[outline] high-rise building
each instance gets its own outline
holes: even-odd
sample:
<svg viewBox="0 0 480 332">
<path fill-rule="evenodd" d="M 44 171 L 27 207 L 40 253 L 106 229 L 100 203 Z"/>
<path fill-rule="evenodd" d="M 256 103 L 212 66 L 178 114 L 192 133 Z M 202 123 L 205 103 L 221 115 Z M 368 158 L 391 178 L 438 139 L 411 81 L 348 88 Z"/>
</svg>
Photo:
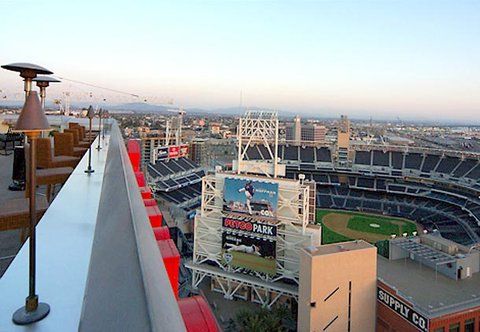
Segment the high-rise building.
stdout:
<svg viewBox="0 0 480 332">
<path fill-rule="evenodd" d="M 301 133 L 302 127 L 301 122 L 301 118 L 297 115 L 294 119 L 293 123 L 290 123 L 286 125 L 286 137 L 287 141 L 291 141 L 294 144 L 300 144 L 301 138 Z"/>
<path fill-rule="evenodd" d="M 315 124 L 307 124 L 302 126 L 301 131 L 301 141 L 314 142 L 324 142 L 326 138 L 326 130 L 325 126 L 323 126 Z"/>
<path fill-rule="evenodd" d="M 294 119 L 293 123 L 287 124 L 285 128 L 286 130 L 286 140 L 295 145 L 300 145 L 302 141 L 311 142 L 324 142 L 326 137 L 326 127 L 316 124 L 312 124 L 310 123 L 301 125 L 301 118 L 297 115 Z"/>
<path fill-rule="evenodd" d="M 362 331 L 369 332 L 375 330 L 376 305 L 377 259 L 376 248 L 365 241 L 360 240 L 307 248 L 300 251 L 300 274 L 298 312 L 298 328 L 299 332 L 308 331 L 346 331 Z"/>
<path fill-rule="evenodd" d="M 337 151 L 338 161 L 342 164 L 346 164 L 348 161 L 348 155 L 350 148 L 350 122 L 347 116 L 342 115 L 340 120 L 337 126 Z"/>
<path fill-rule="evenodd" d="M 143 137 L 140 139 L 141 153 L 141 165 L 142 167 L 146 165 L 150 162 L 152 161 L 152 153 L 154 149 L 160 146 L 165 145 L 165 137 L 163 136 L 154 136 L 152 137 Z"/>
<path fill-rule="evenodd" d="M 205 139 L 200 138 L 196 138 L 191 141 L 189 149 L 190 153 L 190 159 L 199 165 L 204 163 L 206 155 L 206 144 L 207 140 Z"/>
</svg>

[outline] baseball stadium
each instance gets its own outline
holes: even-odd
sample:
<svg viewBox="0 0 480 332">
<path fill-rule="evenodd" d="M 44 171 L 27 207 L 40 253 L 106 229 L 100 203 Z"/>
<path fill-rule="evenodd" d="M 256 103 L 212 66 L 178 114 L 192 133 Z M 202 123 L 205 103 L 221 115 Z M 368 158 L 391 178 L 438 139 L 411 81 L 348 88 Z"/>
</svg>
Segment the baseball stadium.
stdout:
<svg viewBox="0 0 480 332">
<path fill-rule="evenodd" d="M 326 226 L 323 234 L 325 242 L 338 241 L 359 237 L 371 242 L 389 237 L 393 234 L 400 235 L 406 232 L 410 235 L 415 231 L 438 232 L 445 238 L 464 245 L 470 245 L 480 241 L 480 166 L 478 154 L 420 148 L 365 145 L 352 145 L 344 155 L 339 147 L 279 145 L 279 156 L 286 165 L 286 177 L 294 179 L 300 174 L 316 182 L 317 221 Z M 260 160 L 267 149 L 263 146 L 259 145 L 250 148 L 247 155 L 250 160 Z"/>
<path fill-rule="evenodd" d="M 195 183 L 188 182 L 156 193 L 168 201 L 175 197 L 174 207 L 183 207 L 190 216 L 190 209 L 196 209 L 190 224 L 193 232 L 192 258 L 185 261 L 186 273 L 185 281 L 194 291 L 204 287 L 228 300 L 239 299 L 252 302 L 269 309 L 278 305 L 284 305 L 298 313 L 298 330 L 311 330 L 312 326 L 323 326 L 324 330 L 335 325 L 339 331 L 352 322 L 344 309 L 357 305 L 365 331 L 370 330 L 375 326 L 377 331 L 437 331 L 455 326 L 465 326 L 466 332 L 480 320 L 480 253 L 477 249 L 480 239 L 480 154 L 420 147 L 366 144 L 351 140 L 349 124 L 337 128 L 336 143 L 296 142 L 280 141 L 278 137 L 278 120 L 272 112 L 251 111 L 239 120 L 237 158 L 231 166 L 204 173 L 195 165 Z M 161 184 L 184 178 L 186 173 L 182 171 L 160 181 L 152 176 L 158 190 Z M 166 166 L 171 169 L 167 161 L 160 161 L 154 167 Z M 355 302 L 350 295 L 362 297 L 362 302 Z M 322 316 L 321 312 L 336 312 L 330 317 Z M 159 173 L 150 166 L 151 176 Z M 353 283 L 356 292 L 349 293 Z"/>
</svg>

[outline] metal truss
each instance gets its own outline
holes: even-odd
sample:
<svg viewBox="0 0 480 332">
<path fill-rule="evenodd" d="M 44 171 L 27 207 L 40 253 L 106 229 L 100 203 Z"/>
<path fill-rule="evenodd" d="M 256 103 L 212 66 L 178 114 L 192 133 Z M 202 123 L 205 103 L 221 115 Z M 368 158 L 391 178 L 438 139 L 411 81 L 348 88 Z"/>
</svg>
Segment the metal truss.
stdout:
<svg viewBox="0 0 480 332">
<path fill-rule="evenodd" d="M 291 299 L 298 302 L 298 291 L 291 287 L 284 287 L 276 285 L 273 283 L 258 283 L 247 277 L 242 274 L 216 272 L 212 270 L 199 268 L 193 264 L 186 264 L 192 271 L 192 285 L 193 289 L 197 289 L 201 283 L 206 277 L 210 278 L 212 285 L 218 286 L 212 290 L 222 293 L 225 299 L 232 300 L 236 297 L 246 300 L 250 299 L 253 302 L 258 303 L 263 307 L 270 309 L 276 303 L 282 299 Z M 245 290 L 249 290 L 250 296 L 245 295 Z"/>
<path fill-rule="evenodd" d="M 195 216 L 193 263 L 200 264 L 208 262 L 213 263 L 224 271 L 245 272 L 256 277 L 261 281 L 274 282 L 284 279 L 290 279 L 298 284 L 299 274 L 299 252 L 302 248 L 311 244 L 312 239 L 311 235 L 305 231 L 309 221 L 309 201 L 310 197 L 309 192 L 310 188 L 308 184 L 302 185 L 298 183 L 290 188 L 284 188 L 280 185 L 279 193 L 278 208 L 276 263 L 277 272 L 274 276 L 255 271 L 247 271 L 243 269 L 232 270 L 222 259 L 222 220 L 223 198 L 223 178 L 228 177 L 228 173 L 217 173 L 217 175 L 208 175 L 203 178 L 201 212 Z"/>
<path fill-rule="evenodd" d="M 278 117 L 277 112 L 269 111 L 247 111 L 244 117 L 240 118 L 237 135 L 238 141 L 238 156 L 237 173 L 248 172 L 259 172 L 269 178 L 272 174 L 264 167 L 257 167 L 253 170 L 254 165 L 246 160 L 247 151 L 252 144 L 263 144 L 268 152 L 268 157 L 266 156 L 260 163 L 273 165 L 273 177 L 278 177 Z M 274 142 L 273 146 L 270 144 Z"/>
</svg>

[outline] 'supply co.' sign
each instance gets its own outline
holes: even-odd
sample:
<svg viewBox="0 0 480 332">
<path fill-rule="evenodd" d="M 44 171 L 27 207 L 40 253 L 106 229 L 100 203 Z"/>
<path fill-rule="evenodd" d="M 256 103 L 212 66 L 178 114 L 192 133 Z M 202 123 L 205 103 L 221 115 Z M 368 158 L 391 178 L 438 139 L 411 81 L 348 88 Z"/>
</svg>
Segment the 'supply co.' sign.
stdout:
<svg viewBox="0 0 480 332">
<path fill-rule="evenodd" d="M 425 317 L 416 311 L 410 306 L 400 300 L 388 292 L 379 287 L 377 289 L 377 300 L 384 304 L 394 311 L 403 318 L 409 322 L 421 331 L 428 331 L 429 320 Z"/>
</svg>

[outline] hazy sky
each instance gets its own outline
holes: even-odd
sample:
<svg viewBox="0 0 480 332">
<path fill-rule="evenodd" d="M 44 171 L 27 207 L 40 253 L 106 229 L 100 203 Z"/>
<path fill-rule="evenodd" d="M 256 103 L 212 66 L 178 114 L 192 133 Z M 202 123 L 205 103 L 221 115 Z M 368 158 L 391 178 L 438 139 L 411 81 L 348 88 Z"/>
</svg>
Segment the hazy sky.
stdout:
<svg viewBox="0 0 480 332">
<path fill-rule="evenodd" d="M 58 75 L 146 95 L 156 95 L 158 99 L 173 98 L 176 104 L 188 107 L 216 107 L 239 106 L 241 90 L 244 106 L 254 106 L 330 115 L 342 112 L 352 115 L 435 118 L 478 117 L 480 113 L 480 1 L 442 0 L 380 1 L 357 0 L 353 1 L 235 1 L 229 0 L 207 1 L 42 1 L 0 0 L 0 37 L 0 64 L 22 61 L 37 63 L 50 69 Z M 17 75 L 1 70 L 0 75 L 0 90 L 23 89 Z M 51 90 L 51 96 L 65 89 L 77 89 L 77 85 L 63 84 Z M 124 97 L 118 96 L 119 101 L 126 101 Z"/>
</svg>

